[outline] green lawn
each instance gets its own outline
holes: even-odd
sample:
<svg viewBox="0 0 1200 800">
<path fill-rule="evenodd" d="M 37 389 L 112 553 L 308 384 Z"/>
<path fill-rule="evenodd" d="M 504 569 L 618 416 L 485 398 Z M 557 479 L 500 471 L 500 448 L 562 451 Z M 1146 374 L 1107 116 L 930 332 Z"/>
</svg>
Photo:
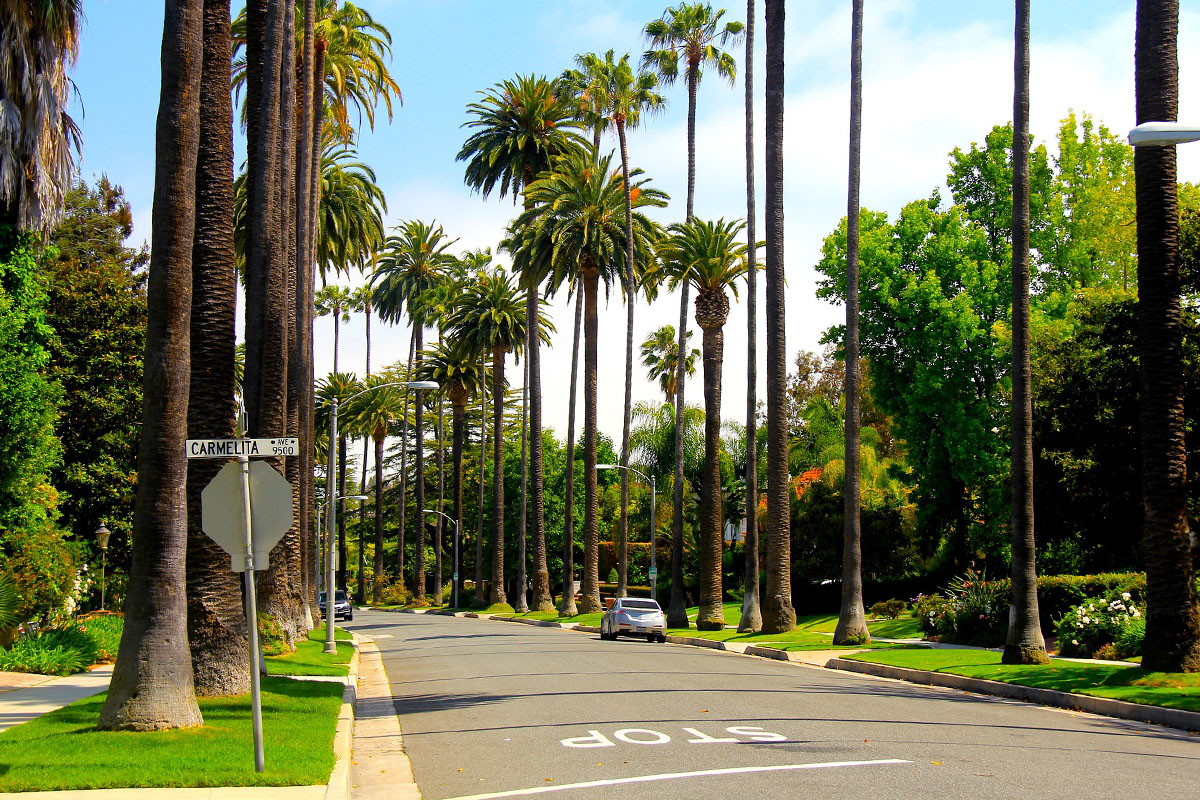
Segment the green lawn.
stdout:
<svg viewBox="0 0 1200 800">
<path fill-rule="evenodd" d="M 249 695 L 199 700 L 205 724 L 199 728 L 157 732 L 98 732 L 94 727 L 106 694 L 90 697 L 13 728 L 0 735 L 0 792 L 128 787 L 294 785 L 325 784 L 335 762 L 332 745 L 343 689 L 339 684 L 266 677 L 262 682 L 264 747 L 266 770 L 261 776 L 254 771 Z"/>
<path fill-rule="evenodd" d="M 868 628 L 872 635 L 878 637 L 899 639 L 904 638 L 922 638 L 922 634 L 919 621 L 909 616 L 903 616 L 892 620 L 886 619 L 868 620 Z M 836 628 L 838 618 L 837 614 L 801 616 L 797 618 L 797 627 L 809 631 L 833 634 Z"/>
<path fill-rule="evenodd" d="M 325 625 L 308 632 L 308 638 L 297 642 L 296 651 L 290 654 L 264 657 L 268 674 L 274 675 L 319 675 L 344 676 L 348 674 L 349 664 L 355 648 L 350 643 L 351 635 L 348 631 L 335 625 L 334 630 L 337 655 L 323 653 L 325 637 Z"/>
<path fill-rule="evenodd" d="M 904 649 L 887 652 L 855 654 L 846 658 L 914 669 L 948 673 L 1023 685 L 1192 711 L 1200 711 L 1200 674 L 1147 672 L 1139 667 L 1090 664 L 1054 659 L 1049 666 L 1013 666 L 1000 664 L 1000 653 L 994 651 L 953 649 Z"/>
<path fill-rule="evenodd" d="M 598 612 L 586 614 L 582 614 L 566 617 L 560 616 L 558 612 L 544 612 L 532 611 L 521 614 L 513 613 L 510 609 L 508 613 L 500 612 L 502 616 L 532 619 L 562 623 L 571 623 L 592 626 L 599 626 L 602 613 Z"/>
</svg>

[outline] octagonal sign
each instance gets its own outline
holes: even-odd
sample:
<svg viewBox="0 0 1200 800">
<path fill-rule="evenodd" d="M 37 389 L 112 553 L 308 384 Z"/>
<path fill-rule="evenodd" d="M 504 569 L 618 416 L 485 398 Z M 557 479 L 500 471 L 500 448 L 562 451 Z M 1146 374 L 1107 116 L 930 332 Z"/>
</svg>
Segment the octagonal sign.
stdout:
<svg viewBox="0 0 1200 800">
<path fill-rule="evenodd" d="M 265 461 L 250 461 L 249 469 L 251 517 L 255 570 L 265 570 L 269 563 L 269 552 L 294 524 L 291 484 Z M 202 529 L 231 556 L 232 571 L 245 572 L 245 539 L 240 464 L 234 460 L 224 465 L 202 492 Z"/>
</svg>

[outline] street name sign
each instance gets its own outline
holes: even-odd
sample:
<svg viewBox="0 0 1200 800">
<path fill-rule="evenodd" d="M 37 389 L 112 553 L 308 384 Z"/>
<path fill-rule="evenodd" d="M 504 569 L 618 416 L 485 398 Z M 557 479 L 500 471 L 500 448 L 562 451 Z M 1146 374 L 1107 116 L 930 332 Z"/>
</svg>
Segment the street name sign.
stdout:
<svg viewBox="0 0 1200 800">
<path fill-rule="evenodd" d="M 249 465 L 249 482 L 254 570 L 264 570 L 268 567 L 270 551 L 293 525 L 292 488 L 288 481 L 266 462 L 252 461 Z M 240 462 L 227 463 L 202 491 L 202 530 L 229 554 L 233 571 L 243 573 L 246 569 L 246 545 Z"/>
<path fill-rule="evenodd" d="M 235 458 L 239 456 L 267 458 L 265 457 L 295 456 L 299 454 L 298 438 L 292 437 L 279 438 L 202 439 L 186 439 L 186 453 L 188 458 Z"/>
</svg>

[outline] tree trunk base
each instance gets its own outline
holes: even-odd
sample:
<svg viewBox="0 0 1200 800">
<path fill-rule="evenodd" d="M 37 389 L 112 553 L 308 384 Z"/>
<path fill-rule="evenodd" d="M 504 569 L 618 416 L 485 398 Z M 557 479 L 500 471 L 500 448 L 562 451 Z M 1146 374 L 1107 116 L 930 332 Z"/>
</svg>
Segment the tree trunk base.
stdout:
<svg viewBox="0 0 1200 800">
<path fill-rule="evenodd" d="M 668 609 L 666 618 L 668 628 L 690 628 L 690 623 L 687 617 L 685 609 L 678 609 L 673 606 Z"/>
<path fill-rule="evenodd" d="M 713 631 L 724 630 L 725 626 L 725 620 L 723 614 L 723 606 L 719 604 L 702 604 L 699 609 L 696 621 L 696 629 L 702 631 Z"/>
<path fill-rule="evenodd" d="M 1001 659 L 1003 664 L 1026 665 L 1044 665 L 1050 663 L 1050 659 L 1045 649 L 1020 645 L 1006 645 Z"/>
<path fill-rule="evenodd" d="M 577 616 L 579 612 L 573 596 L 569 594 L 565 594 L 559 611 L 560 616 L 565 617 L 570 617 Z"/>
<path fill-rule="evenodd" d="M 796 626 L 796 617 L 795 610 L 787 599 L 781 596 L 777 596 L 773 598 L 767 598 L 762 607 L 763 622 L 761 632 L 773 634 L 784 633 L 794 630 Z"/>
<path fill-rule="evenodd" d="M 586 614 L 603 612 L 605 609 L 598 595 L 588 595 L 586 594 L 581 597 L 579 604 L 579 613 Z"/>
<path fill-rule="evenodd" d="M 762 615 L 757 593 L 747 592 L 744 598 L 741 617 L 738 628 L 738 633 L 756 633 L 762 630 Z"/>
</svg>

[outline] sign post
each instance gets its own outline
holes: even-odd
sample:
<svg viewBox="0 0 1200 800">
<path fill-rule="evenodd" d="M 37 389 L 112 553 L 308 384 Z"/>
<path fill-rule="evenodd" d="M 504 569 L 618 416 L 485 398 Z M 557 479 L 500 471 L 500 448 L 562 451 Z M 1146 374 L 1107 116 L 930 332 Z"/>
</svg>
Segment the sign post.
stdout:
<svg viewBox="0 0 1200 800">
<path fill-rule="evenodd" d="M 262 734 L 261 693 L 256 595 L 254 572 L 268 565 L 270 550 L 293 524 L 291 485 L 266 463 L 250 462 L 251 457 L 277 457 L 298 454 L 298 438 L 280 438 L 276 439 L 230 439 L 186 440 L 187 458 L 235 458 L 219 471 L 202 492 L 202 526 L 205 532 L 231 556 L 232 570 L 244 572 L 251 683 L 252 719 L 256 772 L 261 773 L 265 770 Z M 256 563 L 256 550 L 261 559 Z"/>
</svg>

